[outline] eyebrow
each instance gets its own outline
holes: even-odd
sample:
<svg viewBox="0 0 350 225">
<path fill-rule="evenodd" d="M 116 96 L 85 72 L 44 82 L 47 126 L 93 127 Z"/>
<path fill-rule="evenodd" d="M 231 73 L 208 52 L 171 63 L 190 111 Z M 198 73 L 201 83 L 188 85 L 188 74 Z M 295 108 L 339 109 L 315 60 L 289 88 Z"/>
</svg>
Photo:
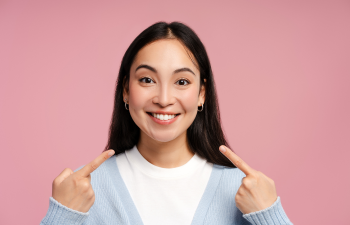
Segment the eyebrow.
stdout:
<svg viewBox="0 0 350 225">
<path fill-rule="evenodd" d="M 142 64 L 138 66 L 135 70 L 135 73 L 138 69 L 143 68 L 145 68 L 150 70 L 155 73 L 157 73 L 157 70 L 154 68 L 150 66 L 145 64 Z M 196 74 L 190 69 L 186 67 L 184 67 L 182 68 L 176 69 L 173 73 L 173 74 L 186 71 L 190 72 L 194 75 Z"/>
</svg>

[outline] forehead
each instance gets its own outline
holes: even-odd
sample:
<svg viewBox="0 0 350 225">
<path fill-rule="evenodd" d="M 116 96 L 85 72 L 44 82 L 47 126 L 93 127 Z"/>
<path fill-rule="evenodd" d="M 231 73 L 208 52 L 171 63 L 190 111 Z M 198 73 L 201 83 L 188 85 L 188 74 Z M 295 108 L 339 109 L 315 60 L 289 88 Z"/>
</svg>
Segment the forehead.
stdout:
<svg viewBox="0 0 350 225">
<path fill-rule="evenodd" d="M 148 64 L 161 70 L 174 70 L 183 67 L 188 67 L 194 71 L 195 73 L 199 75 L 199 71 L 196 66 L 197 62 L 192 53 L 179 41 L 175 39 L 163 39 L 150 43 L 145 46 L 139 50 L 131 67 L 133 70 L 140 64 Z"/>
</svg>

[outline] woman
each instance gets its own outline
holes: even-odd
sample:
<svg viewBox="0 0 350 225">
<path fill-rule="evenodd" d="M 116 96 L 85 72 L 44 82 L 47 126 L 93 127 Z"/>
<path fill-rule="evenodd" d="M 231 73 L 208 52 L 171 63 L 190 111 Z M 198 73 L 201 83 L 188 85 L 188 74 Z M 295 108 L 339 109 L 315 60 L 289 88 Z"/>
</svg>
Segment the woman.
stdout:
<svg viewBox="0 0 350 225">
<path fill-rule="evenodd" d="M 146 29 L 135 39 L 127 50 L 122 61 L 116 87 L 113 116 L 110 128 L 109 140 L 104 152 L 94 160 L 74 172 L 70 169 L 66 169 L 53 181 L 53 190 L 49 208 L 41 224 L 182 224 L 292 224 L 283 209 L 273 181 L 262 173 L 253 169 L 231 151 L 222 131 L 213 77 L 209 60 L 203 45 L 195 33 L 186 25 L 176 22 L 171 23 L 159 22 Z"/>
</svg>

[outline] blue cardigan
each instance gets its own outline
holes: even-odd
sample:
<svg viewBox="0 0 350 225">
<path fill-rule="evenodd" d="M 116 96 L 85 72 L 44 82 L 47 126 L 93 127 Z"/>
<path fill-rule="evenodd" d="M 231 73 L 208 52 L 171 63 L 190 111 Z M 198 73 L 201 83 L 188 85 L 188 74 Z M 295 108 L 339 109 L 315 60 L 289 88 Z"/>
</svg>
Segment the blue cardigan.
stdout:
<svg viewBox="0 0 350 225">
<path fill-rule="evenodd" d="M 57 202 L 54 198 L 50 197 L 49 207 L 46 215 L 41 221 L 40 225 L 54 225 L 58 224 L 71 225 L 100 225 L 104 224 L 127 225 L 144 225 L 135 205 L 119 172 L 115 154 L 107 160 L 91 174 L 91 184 L 95 194 L 95 202 L 88 212 L 85 213 L 73 210 Z M 193 219 L 191 225 L 212 225 L 216 224 L 221 225 L 247 225 L 251 224 L 256 225 L 268 225 L 273 224 L 278 225 L 285 224 L 290 225 L 291 223 L 283 209 L 279 196 L 273 205 L 266 209 L 260 211 L 247 214 L 242 214 L 235 204 L 235 195 L 241 184 L 241 179 L 246 175 L 237 168 L 231 168 L 214 164 L 213 169 L 206 188 L 197 208 Z"/>
</svg>

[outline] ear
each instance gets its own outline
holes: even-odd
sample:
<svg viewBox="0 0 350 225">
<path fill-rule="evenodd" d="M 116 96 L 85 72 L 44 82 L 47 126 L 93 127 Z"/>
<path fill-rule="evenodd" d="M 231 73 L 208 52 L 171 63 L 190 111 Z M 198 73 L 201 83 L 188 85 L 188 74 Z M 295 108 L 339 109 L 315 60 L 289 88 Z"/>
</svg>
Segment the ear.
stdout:
<svg viewBox="0 0 350 225">
<path fill-rule="evenodd" d="M 204 79 L 204 83 L 201 87 L 201 89 L 199 95 L 198 107 L 202 106 L 203 103 L 204 105 L 205 99 L 205 95 L 206 87 L 205 89 L 206 85 L 206 79 Z"/>
<path fill-rule="evenodd" d="M 128 96 L 129 90 L 129 86 L 128 82 L 126 78 L 126 75 L 123 79 L 123 101 L 127 103 L 128 103 L 129 99 L 129 94 Z M 126 102 L 125 100 L 126 98 Z"/>
</svg>

